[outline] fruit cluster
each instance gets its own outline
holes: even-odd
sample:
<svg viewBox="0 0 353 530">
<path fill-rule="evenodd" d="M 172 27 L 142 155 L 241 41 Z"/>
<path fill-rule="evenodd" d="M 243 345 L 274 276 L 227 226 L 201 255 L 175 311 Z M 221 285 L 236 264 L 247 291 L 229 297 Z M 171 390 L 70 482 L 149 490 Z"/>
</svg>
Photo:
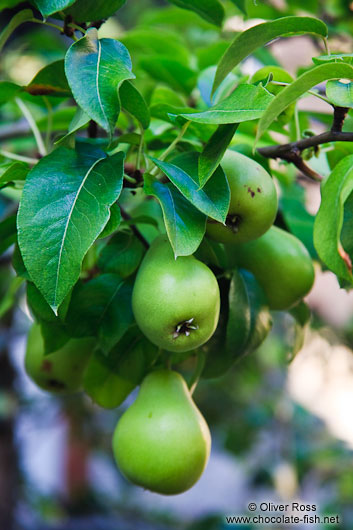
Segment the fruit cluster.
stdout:
<svg viewBox="0 0 353 530">
<path fill-rule="evenodd" d="M 119 343 L 119 351 L 113 351 L 108 358 L 99 352 L 91 353 L 95 348 L 95 338 L 71 339 L 59 350 L 45 355 L 40 326 L 35 323 L 29 334 L 25 365 L 28 375 L 43 389 L 57 393 L 78 391 L 82 386 L 95 402 L 106 408 L 118 407 L 137 385 L 141 384 L 137 399 L 120 418 L 113 437 L 113 447 L 116 460 L 123 474 L 135 484 L 162 494 L 177 494 L 189 489 L 200 477 L 207 463 L 211 442 L 208 425 L 192 400 L 192 392 L 178 372 L 165 368 L 165 364 L 176 364 L 194 352 L 206 354 L 205 376 L 215 377 L 231 366 L 241 356 L 257 348 L 267 334 L 263 332 L 264 310 L 255 310 L 261 293 L 261 308 L 268 310 L 286 310 L 296 305 L 311 289 L 315 277 L 312 261 L 305 247 L 297 238 L 273 224 L 276 218 L 278 201 L 275 185 L 269 173 L 256 161 L 229 149 L 221 162 L 229 184 L 231 196 L 229 209 L 225 225 L 209 219 L 206 238 L 195 256 L 175 256 L 167 236 L 162 234 L 154 240 L 141 263 L 135 279 L 132 297 L 132 309 L 138 327 L 128 331 Z M 222 280 L 226 281 L 230 270 L 233 274 L 232 289 L 233 308 L 224 307 L 222 296 Z M 212 241 L 222 255 L 225 270 L 219 268 Z M 235 337 L 229 346 L 224 338 L 230 330 Z M 117 356 L 120 360 L 118 370 L 111 369 Z"/>
</svg>

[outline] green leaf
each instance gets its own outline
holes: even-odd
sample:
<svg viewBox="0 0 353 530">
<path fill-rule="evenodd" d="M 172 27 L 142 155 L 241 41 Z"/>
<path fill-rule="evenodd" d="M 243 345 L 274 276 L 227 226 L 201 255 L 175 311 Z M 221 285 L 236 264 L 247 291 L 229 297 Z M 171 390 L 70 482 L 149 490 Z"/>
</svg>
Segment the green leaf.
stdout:
<svg viewBox="0 0 353 530">
<path fill-rule="evenodd" d="M 65 75 L 64 60 L 59 60 L 49 64 L 39 71 L 28 85 L 24 87 L 25 91 L 32 95 L 47 95 L 59 97 L 71 97 L 71 91 Z"/>
<path fill-rule="evenodd" d="M 242 356 L 250 354 L 256 350 L 266 338 L 271 329 L 273 321 L 267 303 L 265 295 L 261 287 L 253 275 L 247 271 L 241 270 L 240 272 L 244 280 L 246 287 L 250 305 L 251 317 L 251 322 L 249 336 L 244 352 Z"/>
<path fill-rule="evenodd" d="M 144 190 L 147 195 L 151 195 L 157 198 L 162 208 L 165 225 L 167 233 L 176 257 L 193 254 L 200 244 L 205 233 L 206 227 L 206 216 L 192 206 L 174 186 L 170 184 L 162 184 L 146 173 L 144 176 L 145 181 Z"/>
<path fill-rule="evenodd" d="M 256 142 L 269 127 L 272 123 L 290 104 L 294 102 L 306 92 L 313 87 L 320 83 L 329 79 L 335 79 L 344 78 L 353 79 L 353 67 L 347 64 L 337 63 L 321 64 L 308 71 L 303 74 L 289 85 L 284 88 L 272 101 L 260 120 L 256 137 Z"/>
<path fill-rule="evenodd" d="M 182 92 L 188 95 L 193 89 L 196 83 L 196 76 L 195 72 L 183 64 L 177 59 L 161 56 L 154 56 L 150 57 L 145 57 L 140 60 L 139 66 L 149 74 L 154 80 L 160 81 L 165 83 L 178 92 Z"/>
<path fill-rule="evenodd" d="M 44 345 L 44 355 L 47 355 L 56 351 L 63 347 L 68 341 L 70 337 L 66 331 L 64 325 L 59 321 L 53 322 L 49 322 L 44 320 L 40 322 L 40 327 Z"/>
<path fill-rule="evenodd" d="M 41 293 L 37 288 L 32 282 L 27 282 L 27 303 L 30 309 L 36 320 L 52 323 L 62 324 L 61 319 L 65 317 L 68 307 L 70 300 L 70 296 L 67 296 L 64 303 L 60 306 L 59 316 L 55 316 L 53 312 Z"/>
<path fill-rule="evenodd" d="M 224 125 L 219 125 L 217 129 L 205 146 L 198 160 L 198 175 L 200 187 L 203 187 L 215 171 L 221 161 L 225 152 L 231 141 L 238 126 L 238 124 L 228 124 Z"/>
<path fill-rule="evenodd" d="M 135 78 L 131 71 L 132 66 L 128 51 L 123 44 L 113 39 L 98 39 L 98 34 L 96 28 L 91 28 L 80 40 L 72 44 L 66 55 L 65 62 L 65 70 L 68 81 L 75 99 L 82 109 L 95 121 L 112 135 L 120 110 L 120 104 L 117 91 L 123 80 Z"/>
<path fill-rule="evenodd" d="M 111 206 L 110 211 L 110 217 L 106 225 L 101 233 L 100 232 L 99 239 L 101 239 L 107 237 L 116 231 L 120 224 L 122 219 L 121 216 L 121 212 L 118 204 L 116 203 L 115 203 Z"/>
<path fill-rule="evenodd" d="M 29 171 L 29 167 L 27 163 L 22 162 L 18 161 L 12 161 L 1 165 L 0 168 L 0 189 L 5 186 L 9 184 L 13 184 L 18 181 L 24 181 Z"/>
<path fill-rule="evenodd" d="M 256 86 L 248 84 L 240 84 L 232 93 L 232 94 L 212 107 L 202 112 L 195 113 L 179 114 L 184 118 L 193 122 L 209 124 L 232 124 L 257 119 L 261 117 L 270 103 L 275 97 L 260 85 Z"/>
<path fill-rule="evenodd" d="M 145 28 L 135 28 L 137 29 L 132 29 L 122 36 L 120 40 L 129 50 L 133 57 L 147 56 L 150 57 L 156 55 L 162 55 L 166 57 L 177 57 L 179 62 L 183 63 L 186 67 L 189 63 L 189 53 L 184 45 L 182 37 L 177 33 L 170 30 L 167 31 L 159 27 L 157 32 L 154 28 L 149 29 Z"/>
<path fill-rule="evenodd" d="M 351 108 L 353 108 L 353 82 L 345 82 L 336 80 L 332 80 L 327 82 L 326 87 L 326 94 L 331 103 L 337 106 Z"/>
<path fill-rule="evenodd" d="M 280 211 L 290 232 L 303 242 L 313 258 L 316 259 L 317 257 L 313 242 L 313 230 L 315 217 L 308 212 L 305 206 L 306 196 L 305 189 L 301 186 L 295 183 L 293 183 L 287 186 L 281 186 L 280 201 Z"/>
<path fill-rule="evenodd" d="M 119 153 L 108 158 L 102 151 L 83 145 L 78 152 L 60 147 L 44 158 L 33 168 L 27 178 L 20 205 L 18 216 L 18 230 L 19 244 L 25 265 L 33 281 L 55 312 L 67 294 L 79 277 L 81 262 L 87 251 L 99 235 L 109 219 L 109 208 L 119 197 L 122 187 L 124 153 Z"/>
<path fill-rule="evenodd" d="M 222 58 L 218 66 L 213 87 L 214 92 L 230 71 L 244 59 L 257 49 L 262 47 L 274 39 L 280 37 L 298 35 L 307 33 L 326 38 L 327 34 L 327 26 L 321 21 L 317 19 L 309 17 L 304 17 L 291 16 L 287 17 L 283 17 L 273 21 L 263 23 L 252 27 L 236 36 Z"/>
<path fill-rule="evenodd" d="M 154 163 L 170 180 L 193 206 L 206 215 L 224 224 L 229 209 L 230 197 L 230 192 L 228 182 L 220 165 L 215 172 L 212 179 L 201 190 L 198 178 L 198 162 L 199 154 L 195 152 L 189 152 L 178 156 L 173 161 L 173 163 L 163 162 L 151 157 L 151 159 Z"/>
<path fill-rule="evenodd" d="M 289 311 L 294 320 L 294 334 L 293 343 L 290 350 L 289 355 L 288 361 L 291 362 L 304 345 L 305 335 L 307 329 L 310 322 L 311 316 L 311 311 L 309 306 L 305 302 L 301 301 L 301 302 Z"/>
<path fill-rule="evenodd" d="M 56 145 L 63 145 L 69 147 L 71 143 L 74 143 L 74 134 L 80 129 L 89 123 L 90 119 L 88 115 L 79 107 L 77 107 L 76 112 L 71 121 L 68 128 L 68 133 L 55 142 Z"/>
<path fill-rule="evenodd" d="M 94 352 L 85 371 L 83 385 L 86 393 L 99 405 L 105 408 L 114 408 L 120 405 L 130 393 L 141 381 L 152 365 L 158 354 L 158 348 L 147 341 L 137 329 L 133 327 L 125 333 L 122 338 L 107 355 L 98 350 Z"/>
<path fill-rule="evenodd" d="M 43 16 L 45 18 L 49 17 L 48 16 L 63 10 L 73 4 L 76 0 L 32 0 L 36 6 Z"/>
<path fill-rule="evenodd" d="M 130 232 L 119 231 L 107 244 L 100 253 L 98 261 L 98 267 L 104 272 L 118 274 L 121 278 L 125 278 L 133 274 L 138 267 L 142 259 L 145 250 L 141 242 Z"/>
<path fill-rule="evenodd" d="M 315 64 L 322 64 L 332 62 L 344 62 L 349 64 L 353 64 L 353 54 L 351 53 L 344 53 L 340 54 L 333 54 L 314 57 L 312 59 Z"/>
<path fill-rule="evenodd" d="M 220 323 L 220 327 L 215 334 L 215 339 L 211 339 L 210 344 L 205 346 L 205 349 L 208 354 L 205 369 L 203 375 L 210 378 L 222 376 L 233 365 L 236 360 L 244 354 L 250 331 L 251 323 L 251 315 L 249 298 L 244 280 L 236 269 L 232 275 L 226 300 L 223 300 L 223 310 L 226 306 L 226 314 L 224 318 L 221 314 Z"/>
<path fill-rule="evenodd" d="M 33 18 L 33 14 L 32 10 L 28 9 L 24 9 L 15 14 L 7 25 L 0 34 L 0 52 L 10 36 L 21 24 L 32 19 Z"/>
<path fill-rule="evenodd" d="M 238 8 L 243 14 L 247 15 L 246 0 L 231 0 Z"/>
<path fill-rule="evenodd" d="M 339 277 L 353 284 L 352 268 L 349 257 L 343 247 L 340 239 L 343 222 L 344 205 L 353 189 L 353 155 L 349 155 L 342 159 L 336 166 L 326 181 L 322 186 L 321 195 L 321 204 L 314 223 L 314 244 L 318 254 L 321 259 L 327 266 L 332 271 Z"/>
<path fill-rule="evenodd" d="M 69 331 L 72 336 L 79 337 L 94 335 L 98 337 L 100 346 L 105 353 L 109 352 L 125 333 L 133 321 L 133 317 L 131 304 L 132 284 L 125 281 L 116 274 L 102 274 L 84 284 L 78 284 L 73 291 L 69 308 L 67 313 L 66 322 Z"/>
<path fill-rule="evenodd" d="M 193 11 L 209 22 L 218 26 L 221 26 L 223 21 L 224 15 L 224 11 L 223 7 L 218 0 L 168 0 L 172 3 L 179 7 Z"/>
<path fill-rule="evenodd" d="M 16 242 L 16 215 L 14 214 L 0 222 L 0 255 L 6 251 L 10 246 Z"/>
<path fill-rule="evenodd" d="M 66 13 L 72 16 L 75 21 L 80 22 L 94 21 L 107 18 L 111 16 L 119 9 L 123 6 L 126 0 L 76 0 L 72 6 L 64 11 Z"/>
<path fill-rule="evenodd" d="M 0 82 L 0 106 L 6 103 L 11 100 L 17 95 L 20 90 L 22 90 L 20 86 L 10 82 L 2 81 L 4 82 Z"/>
<path fill-rule="evenodd" d="M 148 129 L 150 122 L 150 114 L 145 100 L 141 94 L 135 86 L 129 81 L 125 81 L 121 86 L 119 92 L 121 104 L 122 107 L 138 120 L 144 129 Z"/>
</svg>

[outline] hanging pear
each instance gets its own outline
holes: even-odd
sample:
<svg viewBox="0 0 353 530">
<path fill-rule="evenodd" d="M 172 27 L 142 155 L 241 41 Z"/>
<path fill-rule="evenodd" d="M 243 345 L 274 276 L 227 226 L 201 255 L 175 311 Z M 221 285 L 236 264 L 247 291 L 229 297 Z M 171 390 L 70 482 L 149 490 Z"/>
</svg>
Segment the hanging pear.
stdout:
<svg viewBox="0 0 353 530">
<path fill-rule="evenodd" d="M 113 439 L 114 456 L 121 471 L 130 481 L 148 490 L 167 495 L 179 494 L 189 489 L 197 482 L 205 468 L 209 457 L 211 442 L 210 433 L 206 422 L 193 401 L 187 385 L 179 373 L 168 370 L 159 370 L 150 373 L 143 382 L 136 400 L 121 417 L 117 425 Z"/>
<path fill-rule="evenodd" d="M 36 385 L 44 390 L 55 393 L 62 394 L 72 393 L 81 390 L 82 384 L 83 373 L 95 346 L 95 339 L 91 338 L 71 339 L 58 350 L 47 355 L 44 354 L 44 344 L 41 332 L 40 325 L 34 324 L 29 332 L 25 360 L 25 369 L 28 375 Z"/>
<path fill-rule="evenodd" d="M 176 260 L 167 236 L 160 236 L 155 240 L 145 256 L 138 273 L 133 290 L 132 303 L 134 315 L 137 323 L 141 330 L 150 341 L 160 347 L 172 352 L 182 352 L 191 350 L 203 344 L 213 335 L 218 323 L 220 304 L 220 295 L 217 281 L 212 271 L 204 264 L 192 256 L 179 256 Z"/>
</svg>

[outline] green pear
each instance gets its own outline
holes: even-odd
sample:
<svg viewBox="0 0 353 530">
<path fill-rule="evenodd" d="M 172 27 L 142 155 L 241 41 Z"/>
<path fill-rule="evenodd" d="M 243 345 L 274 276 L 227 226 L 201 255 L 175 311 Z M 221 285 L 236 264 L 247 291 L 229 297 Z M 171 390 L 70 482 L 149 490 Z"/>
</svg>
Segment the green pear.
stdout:
<svg viewBox="0 0 353 530">
<path fill-rule="evenodd" d="M 142 332 L 151 342 L 168 351 L 179 352 L 189 351 L 203 344 L 213 335 L 218 323 L 220 304 L 220 296 L 218 284 L 215 276 L 207 266 L 192 256 L 179 256 L 176 260 L 167 236 L 160 236 L 155 240 L 146 254 L 140 268 L 133 288 L 132 303 L 133 310 L 136 321 Z"/>
<path fill-rule="evenodd" d="M 166 495 L 179 494 L 189 489 L 197 482 L 205 468 L 209 457 L 211 442 L 210 433 L 206 422 L 193 401 L 187 385 L 180 374 L 169 370 L 158 370 L 149 374 L 143 381 L 136 400 L 121 417 L 114 432 L 113 441 L 114 456 L 121 471 L 132 482 L 146 489 Z"/>
<path fill-rule="evenodd" d="M 256 71 L 250 80 L 250 83 L 255 83 L 263 80 L 267 78 L 271 73 L 273 81 L 278 82 L 290 83 L 293 81 L 293 77 L 285 70 L 281 67 L 270 65 L 271 66 L 266 66 Z M 291 103 L 278 117 L 277 120 L 283 125 L 287 124 L 293 116 L 295 108 L 295 103 Z M 285 85 L 277 85 L 271 81 L 266 85 L 266 89 L 271 93 L 276 96 L 280 91 L 282 91 Z"/>
<path fill-rule="evenodd" d="M 63 346 L 59 350 L 44 356 L 44 344 L 41 332 L 40 325 L 34 324 L 29 332 L 25 360 L 25 369 L 28 375 L 36 385 L 47 391 L 60 394 L 72 393 L 80 390 L 82 385 L 83 372 L 93 351 L 95 342 L 92 338 L 71 339 Z"/>
<path fill-rule="evenodd" d="M 276 188 L 270 175 L 262 166 L 250 158 L 238 152 L 227 150 L 222 160 L 221 164 L 228 181 L 231 195 L 228 213 L 225 225 L 211 219 L 207 222 L 207 236 L 221 243 L 243 243 L 258 238 L 270 228 L 276 217 L 278 202 Z"/>
<path fill-rule="evenodd" d="M 263 289 L 271 309 L 285 310 L 296 304 L 311 290 L 314 280 L 314 270 L 311 258 L 306 248 L 301 241 L 291 234 L 273 225 L 263 236 L 255 240 L 241 245 L 227 246 L 227 250 L 231 261 L 235 264 L 253 273 Z"/>
</svg>

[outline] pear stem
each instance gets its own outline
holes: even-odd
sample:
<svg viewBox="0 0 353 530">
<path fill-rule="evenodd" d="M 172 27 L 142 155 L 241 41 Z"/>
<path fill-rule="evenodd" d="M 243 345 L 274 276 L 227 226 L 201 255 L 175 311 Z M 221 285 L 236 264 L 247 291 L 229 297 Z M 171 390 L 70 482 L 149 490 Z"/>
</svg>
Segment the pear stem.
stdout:
<svg viewBox="0 0 353 530">
<path fill-rule="evenodd" d="M 197 361 L 195 369 L 189 384 L 189 387 L 190 395 L 192 395 L 197 386 L 205 365 L 206 356 L 204 352 L 200 350 L 197 354 Z"/>
</svg>

